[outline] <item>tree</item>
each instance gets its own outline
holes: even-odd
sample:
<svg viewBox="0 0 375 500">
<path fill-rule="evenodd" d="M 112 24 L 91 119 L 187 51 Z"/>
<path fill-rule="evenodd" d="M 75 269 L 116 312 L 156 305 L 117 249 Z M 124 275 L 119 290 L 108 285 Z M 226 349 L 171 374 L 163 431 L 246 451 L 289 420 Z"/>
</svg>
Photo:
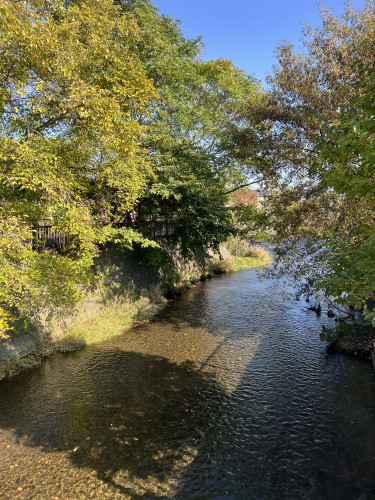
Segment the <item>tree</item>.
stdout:
<svg viewBox="0 0 375 500">
<path fill-rule="evenodd" d="M 353 304 L 358 308 L 362 307 L 375 299 L 375 272 L 373 263 L 375 259 L 375 196 L 374 185 L 375 163 L 375 70 L 373 65 L 369 66 L 359 65 L 359 78 L 355 86 L 355 95 L 341 111 L 337 120 L 333 123 L 326 136 L 318 144 L 322 175 L 322 183 L 339 194 L 352 209 L 347 215 L 350 225 L 345 232 L 337 229 L 339 236 L 329 243 L 333 253 L 331 271 L 325 278 L 324 286 L 331 295 L 337 296 L 345 303 Z"/>
<path fill-rule="evenodd" d="M 356 271 L 345 281 L 343 271 L 340 283 L 334 282 L 345 259 L 345 253 L 358 232 L 358 224 L 363 222 L 367 210 L 365 201 L 352 191 L 352 196 L 339 184 L 345 181 L 337 175 L 339 171 L 347 173 L 347 164 L 338 162 L 333 169 L 332 159 L 341 147 L 330 138 L 330 128 L 340 116 L 340 110 L 346 108 L 349 100 L 357 94 L 359 81 L 363 78 L 357 62 L 367 66 L 374 60 L 375 6 L 374 1 L 368 0 L 361 11 L 354 11 L 350 5 L 340 19 L 334 17 L 329 9 L 321 8 L 322 26 L 314 30 L 306 27 L 304 31 L 303 49 L 296 53 L 290 43 L 281 43 L 276 52 L 278 63 L 269 79 L 270 90 L 263 97 L 263 101 L 251 101 L 242 111 L 238 119 L 239 124 L 230 136 L 234 147 L 241 155 L 249 154 L 254 142 L 253 134 L 245 133 L 249 124 L 262 125 L 267 132 L 257 143 L 259 154 L 266 167 L 266 174 L 270 190 L 273 194 L 270 200 L 271 213 L 269 221 L 272 237 L 276 247 L 276 260 L 268 272 L 274 276 L 290 276 L 297 287 L 297 295 L 303 294 L 345 303 L 363 304 L 370 292 L 368 287 L 360 294 L 360 285 L 352 292 Z M 323 152 L 321 143 L 331 139 L 332 149 Z M 356 245 L 361 246 L 365 240 L 358 235 Z M 353 152 L 359 158 L 354 145 Z M 345 182 L 354 182 L 347 177 Z"/>
<path fill-rule="evenodd" d="M 156 8 L 148 0 L 117 1 L 125 12 L 132 12 L 140 25 L 142 34 L 139 43 L 139 53 L 145 68 L 160 96 L 160 102 L 153 109 L 149 123 L 149 131 L 143 145 L 150 151 L 150 157 L 156 177 L 150 180 L 148 189 L 138 208 L 138 221 L 167 223 L 171 228 L 168 243 L 179 246 L 186 256 L 205 255 L 209 248 L 217 250 L 220 243 L 236 230 L 229 204 L 228 191 L 248 181 L 249 166 L 246 158 L 243 162 L 236 161 L 223 147 L 223 132 L 233 118 L 233 109 L 248 100 L 255 97 L 260 85 L 253 79 L 234 67 L 229 60 L 220 60 L 205 62 L 201 61 L 202 43 L 200 38 L 188 40 L 182 35 L 179 24 L 170 17 L 159 15 Z"/>
<path fill-rule="evenodd" d="M 258 203 L 258 197 L 256 193 L 256 192 L 251 189 L 242 188 L 233 192 L 233 197 L 235 205 L 239 206 L 244 208 L 249 206 L 256 207 Z"/>
<path fill-rule="evenodd" d="M 147 0 L 61 0 L 21 2 L 14 0 L 0 4 L 0 188 L 2 229 L 0 233 L 0 281 L 4 285 L 0 297 L 2 319 L 0 335 L 4 334 L 13 311 L 33 318 L 41 309 L 58 312 L 74 305 L 81 291 L 90 281 L 90 270 L 99 246 L 111 241 L 130 247 L 135 242 L 144 245 L 156 245 L 143 237 L 139 230 L 146 224 L 160 221 L 173 227 L 168 243 L 179 246 L 185 256 L 207 255 L 209 248 L 218 251 L 219 243 L 237 231 L 229 194 L 247 184 L 254 170 L 253 159 L 234 157 L 226 143 L 225 131 L 236 118 L 235 111 L 251 99 L 257 99 L 260 84 L 225 60 L 202 62 L 201 57 L 202 44 L 200 39 L 188 40 L 183 37 L 178 23 L 169 17 L 159 15 L 156 8 Z M 54 230 L 64 233 L 69 243 L 60 253 L 36 244 L 35 235 L 40 221 L 48 221 Z"/>
<path fill-rule="evenodd" d="M 155 95 L 152 83 L 147 77 L 137 55 L 138 26 L 131 15 L 125 15 L 109 0 L 86 0 L 76 5 L 57 0 L 47 2 L 37 0 L 29 2 L 7 1 L 0 5 L 0 200 L 0 217 L 2 224 L 0 243 L 1 316 L 0 335 L 4 335 L 11 313 L 18 309 L 19 313 L 33 316 L 42 308 L 61 310 L 74 303 L 87 280 L 98 245 L 114 237 L 122 237 L 127 242 L 137 235 L 125 230 L 117 231 L 116 226 L 137 202 L 152 174 L 152 168 L 140 145 L 145 126 L 140 123 L 139 116 L 145 114 Z M 37 251 L 32 245 L 33 231 L 40 220 L 48 220 L 56 230 L 64 231 L 69 237 L 69 244 L 63 255 L 47 249 Z"/>
</svg>

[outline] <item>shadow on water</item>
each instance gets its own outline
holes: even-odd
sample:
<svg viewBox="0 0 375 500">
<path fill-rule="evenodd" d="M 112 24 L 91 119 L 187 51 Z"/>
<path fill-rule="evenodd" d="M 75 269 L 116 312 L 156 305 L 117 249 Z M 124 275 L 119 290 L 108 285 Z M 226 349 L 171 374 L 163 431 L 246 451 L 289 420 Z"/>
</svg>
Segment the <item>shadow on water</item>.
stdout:
<svg viewBox="0 0 375 500">
<path fill-rule="evenodd" d="M 27 385 L 27 405 L 21 404 L 25 383 L 20 385 L 20 392 L 11 390 L 8 399 L 5 386 L 2 395 L 7 402 L 8 411 L 0 412 L 0 427 L 5 429 L 10 427 L 19 440 L 26 440 L 27 446 L 42 448 L 43 452 L 68 452 L 74 468 L 87 468 L 96 471 L 97 477 L 121 493 L 135 498 L 150 497 L 150 487 L 155 499 L 159 485 L 169 483 L 169 488 L 177 487 L 184 470 L 189 467 L 198 452 L 200 444 L 215 426 L 215 421 L 227 396 L 222 389 L 209 374 L 198 372 L 192 363 L 174 364 L 163 358 L 116 350 L 105 356 L 86 358 L 86 366 L 77 368 L 79 373 L 73 374 L 70 385 L 66 379 L 69 373 L 63 374 L 65 359 L 55 360 L 53 369 L 55 378 L 60 376 L 59 386 L 46 384 L 47 372 L 41 381 L 35 372 Z M 207 407 L 207 394 L 211 403 Z"/>
<path fill-rule="evenodd" d="M 17 478 L 24 488 L 25 498 L 119 498 L 226 498 L 340 500 L 370 500 L 375 498 L 375 384 L 369 367 L 340 356 L 327 357 L 317 334 L 323 323 L 329 325 L 330 320 L 305 311 L 298 304 L 283 301 L 278 283 L 257 283 L 254 272 L 245 272 L 194 288 L 168 306 L 155 320 L 98 346 L 88 347 L 82 352 L 54 356 L 38 369 L 0 384 L 0 497 L 3 479 L 1 465 L 8 457 L 19 459 L 20 468 L 27 468 L 27 479 L 12 470 L 8 483 L 17 494 Z M 30 477 L 35 477 L 36 490 L 31 492 L 28 483 Z M 13 444 L 15 437 L 19 443 L 8 451 L 2 442 Z M 44 468 L 38 477 L 37 467 Z M 19 458 L 26 448 L 25 459 Z"/>
</svg>

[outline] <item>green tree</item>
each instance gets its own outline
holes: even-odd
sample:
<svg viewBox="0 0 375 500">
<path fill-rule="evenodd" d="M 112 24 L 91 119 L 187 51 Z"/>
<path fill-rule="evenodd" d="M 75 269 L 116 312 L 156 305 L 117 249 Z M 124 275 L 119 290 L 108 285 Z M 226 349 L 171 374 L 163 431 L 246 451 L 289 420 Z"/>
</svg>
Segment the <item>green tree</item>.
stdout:
<svg viewBox="0 0 375 500">
<path fill-rule="evenodd" d="M 76 5 L 68 5 L 59 0 L 47 2 L 37 0 L 29 2 L 7 1 L 0 4 L 0 215 L 1 221 L 0 248 L 1 312 L 0 336 L 4 334 L 11 311 L 18 307 L 19 313 L 31 316 L 46 307 L 61 310 L 74 303 L 85 283 L 98 245 L 112 238 L 122 238 L 126 243 L 139 236 L 129 231 L 115 229 L 117 224 L 136 204 L 152 174 L 152 168 L 139 143 L 146 127 L 140 123 L 139 116 L 144 116 L 155 95 L 152 83 L 147 77 L 137 55 L 139 28 L 131 15 L 125 15 L 109 0 L 86 0 Z M 32 247 L 33 231 L 39 220 L 49 220 L 54 229 L 62 231 L 69 236 L 69 244 L 63 255 L 50 250 L 38 251 Z"/>
<path fill-rule="evenodd" d="M 329 9 L 321 7 L 322 25 L 316 29 L 304 28 L 303 49 L 296 52 L 290 43 L 282 43 L 276 50 L 278 62 L 269 78 L 269 90 L 260 101 L 251 101 L 241 111 L 236 129 L 232 133 L 233 150 L 237 147 L 239 154 L 251 156 L 255 137 L 246 130 L 253 124 L 264 129 L 266 133 L 260 136 L 256 144 L 265 168 L 271 197 L 269 222 L 273 241 L 276 246 L 276 260 L 268 272 L 274 276 L 290 276 L 297 287 L 298 294 L 313 295 L 319 299 L 326 298 L 348 303 L 362 304 L 369 295 L 369 286 L 356 296 L 352 292 L 355 275 L 354 269 L 346 281 L 335 282 L 347 250 L 364 219 L 367 211 L 366 203 L 358 194 L 349 196 L 343 187 L 344 177 L 340 178 L 339 171 L 347 173 L 348 164 L 338 162 L 333 169 L 332 159 L 341 147 L 330 138 L 330 128 L 340 116 L 340 111 L 346 108 L 350 99 L 359 91 L 357 86 L 363 77 L 358 66 L 358 61 L 367 66 L 374 60 L 375 6 L 374 1 L 367 0 L 362 10 L 356 11 L 349 5 L 341 18 L 335 18 Z M 321 141 L 330 140 L 333 144 L 330 153 L 321 151 Z M 351 140 L 347 137 L 349 150 Z M 353 154 L 358 156 L 353 145 Z"/>
<path fill-rule="evenodd" d="M 318 144 L 322 176 L 322 184 L 338 193 L 344 199 L 346 204 L 351 206 L 351 212 L 346 214 L 350 224 L 346 225 L 345 232 L 336 227 L 337 236 L 328 243 L 332 250 L 332 270 L 325 278 L 323 285 L 331 295 L 339 296 L 341 301 L 352 304 L 359 308 L 375 300 L 375 272 L 374 268 L 375 254 L 375 192 L 374 188 L 375 158 L 375 70 L 373 65 L 369 66 L 360 65 L 359 70 L 360 78 L 355 86 L 355 95 L 341 110 L 339 116 L 332 125 L 327 134 Z"/>
<path fill-rule="evenodd" d="M 234 67 L 230 61 L 221 59 L 207 62 L 201 60 L 203 46 L 200 38 L 189 40 L 184 38 L 178 23 L 173 18 L 160 15 L 151 2 L 143 0 L 117 1 L 124 10 L 132 12 L 140 25 L 142 35 L 139 41 L 139 52 L 147 74 L 152 81 L 160 96 L 160 102 L 152 110 L 152 115 L 148 122 L 149 132 L 143 144 L 150 152 L 150 157 L 156 177 L 150 181 L 146 195 L 138 206 L 139 221 L 156 222 L 166 222 L 171 228 L 170 243 L 180 246 L 185 255 L 205 254 L 209 248 L 218 249 L 218 244 L 235 231 L 233 216 L 229 202 L 228 191 L 248 181 L 250 163 L 247 158 L 241 162 L 233 158 L 223 146 L 223 132 L 234 117 L 233 110 L 249 99 L 255 98 L 259 90 L 259 84 L 253 79 Z"/>
<path fill-rule="evenodd" d="M 75 304 L 81 290 L 89 283 L 92 263 L 100 245 L 113 241 L 129 247 L 134 242 L 151 245 L 137 229 L 156 222 L 166 223 L 172 227 L 169 243 L 178 245 L 186 256 L 206 255 L 210 247 L 217 251 L 219 243 L 238 231 L 230 193 L 250 182 L 257 156 L 233 155 L 227 131 L 237 119 L 239 109 L 260 95 L 260 85 L 226 60 L 203 62 L 201 39 L 188 40 L 183 37 L 178 23 L 170 17 L 161 16 L 149 0 L 63 0 L 20 2 L 14 0 L 0 4 L 0 217 L 2 224 L 0 235 L 0 277 L 3 288 L 0 297 L 2 319 L 0 335 L 4 333 L 13 311 L 32 317 L 41 310 L 62 311 Z M 41 221 L 48 221 L 54 230 L 62 232 L 68 237 L 68 246 L 60 253 L 35 245 L 35 229 Z M 259 139 L 262 125 L 253 132 Z"/>
</svg>

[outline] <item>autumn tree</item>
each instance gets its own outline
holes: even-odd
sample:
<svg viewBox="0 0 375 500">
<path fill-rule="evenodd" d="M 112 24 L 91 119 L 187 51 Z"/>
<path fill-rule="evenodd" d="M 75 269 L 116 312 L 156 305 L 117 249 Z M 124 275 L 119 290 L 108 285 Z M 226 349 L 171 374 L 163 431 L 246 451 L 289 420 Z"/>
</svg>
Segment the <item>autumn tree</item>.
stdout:
<svg viewBox="0 0 375 500">
<path fill-rule="evenodd" d="M 255 191 L 251 189 L 242 188 L 237 190 L 233 192 L 233 197 L 235 205 L 239 206 L 240 207 L 247 207 L 251 206 L 256 207 L 258 203 L 258 197 Z"/>
<path fill-rule="evenodd" d="M 345 253 L 367 210 L 365 202 L 358 196 L 353 196 L 339 187 L 339 172 L 347 172 L 347 164 L 338 162 L 333 169 L 332 159 L 342 148 L 340 141 L 332 142 L 331 157 L 327 159 L 320 146 L 330 137 L 332 125 L 342 118 L 342 110 L 347 108 L 350 99 L 360 92 L 358 85 L 363 78 L 358 63 L 368 66 L 374 60 L 375 18 L 374 1 L 368 0 L 362 10 L 356 11 L 349 5 L 341 18 L 336 18 L 329 9 L 321 7 L 322 25 L 316 29 L 304 28 L 303 47 L 297 53 L 290 43 L 282 43 L 276 50 L 277 63 L 268 81 L 270 88 L 267 94 L 263 94 L 263 101 L 252 101 L 244 108 L 230 137 L 233 145 L 241 155 L 253 155 L 254 136 L 246 131 L 252 123 L 264 127 L 266 131 L 257 142 L 261 159 L 269 170 L 268 187 L 273 195 L 270 200 L 270 233 L 276 246 L 276 260 L 269 272 L 275 276 L 290 276 L 300 293 L 345 303 L 363 304 L 369 294 L 369 288 L 354 296 L 351 283 L 355 274 L 354 267 L 350 278 L 334 285 L 333 276 L 337 276 L 337 262 Z M 348 139 L 347 148 L 351 147 Z"/>
<path fill-rule="evenodd" d="M 145 73 L 136 51 L 139 29 L 131 14 L 125 15 L 109 0 L 86 0 L 77 4 L 66 5 L 62 0 L 42 1 L 36 0 L 29 2 L 7 1 L 0 4 L 0 200 L 0 252 L 1 312 L 0 335 L 4 334 L 11 314 L 17 309 L 21 314 L 34 315 L 42 308 L 60 310 L 74 304 L 87 279 L 98 245 L 114 237 L 121 238 L 128 242 L 137 235 L 125 230 L 117 230 L 118 223 L 138 201 L 152 175 L 152 168 L 140 145 L 145 126 L 139 122 L 139 116 L 144 115 L 155 95 L 152 83 Z M 69 236 L 69 244 L 63 255 L 47 249 L 37 251 L 32 245 L 34 229 L 40 220 L 48 220 L 54 229 L 62 231 Z"/>
</svg>

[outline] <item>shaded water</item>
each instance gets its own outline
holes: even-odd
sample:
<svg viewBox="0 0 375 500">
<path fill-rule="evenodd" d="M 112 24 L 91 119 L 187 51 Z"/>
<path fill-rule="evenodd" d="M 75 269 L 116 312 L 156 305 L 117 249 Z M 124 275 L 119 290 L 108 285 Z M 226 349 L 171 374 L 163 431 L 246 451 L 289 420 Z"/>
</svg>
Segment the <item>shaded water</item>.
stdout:
<svg viewBox="0 0 375 500">
<path fill-rule="evenodd" d="M 269 281 L 257 282 L 256 270 L 247 270 L 198 285 L 172 303 L 154 320 L 105 343 L 75 353 L 53 356 L 40 367 L 0 384 L 0 497 L 34 499 L 116 498 L 241 499 L 375 499 L 375 380 L 370 366 L 340 355 L 327 356 L 319 337 L 322 324 L 330 325 L 332 320 L 309 311 L 302 304 L 283 300 L 281 283 Z"/>
</svg>

